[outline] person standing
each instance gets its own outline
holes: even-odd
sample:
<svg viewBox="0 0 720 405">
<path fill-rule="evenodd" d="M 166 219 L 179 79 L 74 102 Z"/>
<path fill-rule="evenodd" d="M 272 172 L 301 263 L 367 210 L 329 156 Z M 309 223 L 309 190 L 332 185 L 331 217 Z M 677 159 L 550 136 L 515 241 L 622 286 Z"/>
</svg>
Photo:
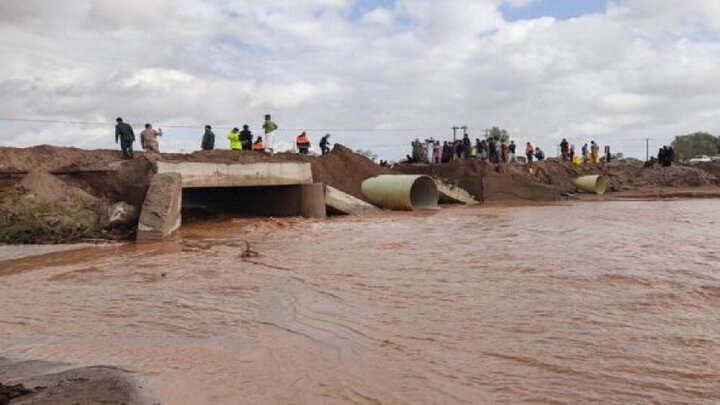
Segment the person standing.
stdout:
<svg viewBox="0 0 720 405">
<path fill-rule="evenodd" d="M 605 161 L 606 163 L 610 163 L 611 159 L 611 152 L 609 144 L 604 147 L 605 157 Z"/>
<path fill-rule="evenodd" d="M 329 146 L 330 144 L 329 142 L 330 134 L 326 134 L 326 135 L 322 137 L 319 143 L 319 145 L 321 149 L 321 153 L 322 155 L 326 155 L 330 150 Z"/>
<path fill-rule="evenodd" d="M 252 149 L 252 145 L 253 137 L 252 133 L 249 129 L 249 127 L 246 123 L 246 125 L 243 125 L 243 130 L 241 131 L 239 136 L 242 150 L 246 150 L 248 151 Z"/>
<path fill-rule="evenodd" d="M 569 151 L 570 161 L 574 163 L 575 161 L 575 147 L 573 143 L 570 147 Z"/>
<path fill-rule="evenodd" d="M 436 164 L 440 164 L 441 162 L 441 158 L 442 152 L 441 148 L 440 143 L 439 141 L 435 141 L 433 149 L 433 163 Z"/>
<path fill-rule="evenodd" d="M 489 159 L 491 163 L 498 163 L 499 161 L 497 143 L 497 139 L 493 137 L 488 138 Z"/>
<path fill-rule="evenodd" d="M 508 161 L 508 154 L 509 150 L 508 145 L 504 142 L 506 141 L 502 140 L 500 146 L 500 153 L 501 163 L 507 163 Z"/>
<path fill-rule="evenodd" d="M 587 163 L 588 161 L 588 146 L 586 142 L 581 149 L 583 163 Z"/>
<path fill-rule="evenodd" d="M 510 161 L 514 162 L 516 159 L 516 143 L 515 145 L 514 141 L 511 141 L 508 147 L 509 153 L 509 157 Z"/>
<path fill-rule="evenodd" d="M 675 152 L 673 146 L 668 146 L 666 152 L 666 158 L 667 158 L 665 167 L 671 167 L 675 157 Z"/>
<path fill-rule="evenodd" d="M 116 144 L 119 142 L 125 159 L 133 159 L 133 144 L 135 140 L 135 137 L 133 129 L 129 124 L 125 123 L 121 117 L 118 117 L 116 120 L 115 134 Z"/>
<path fill-rule="evenodd" d="M 235 126 L 227 135 L 227 137 L 229 141 L 231 150 L 242 150 L 242 145 L 239 138 L 239 133 L 240 133 L 239 129 Z"/>
<path fill-rule="evenodd" d="M 140 135 L 142 148 L 147 152 L 152 152 L 159 153 L 159 146 L 158 142 L 157 137 L 162 136 L 163 133 L 161 128 L 157 131 L 153 129 L 151 124 L 145 123 L 145 128 Z"/>
<path fill-rule="evenodd" d="M 265 144 L 267 149 L 269 153 L 274 153 L 273 144 L 273 137 L 272 133 L 278 129 L 278 127 L 271 119 L 271 114 L 265 114 L 265 120 L 262 126 L 265 136 Z"/>
<path fill-rule="evenodd" d="M 465 133 L 462 140 L 463 148 L 463 154 L 462 158 L 466 158 L 470 157 L 471 153 L 472 144 L 468 134 L 466 133 Z"/>
<path fill-rule="evenodd" d="M 529 142 L 527 142 L 525 154 L 526 154 L 527 163 L 531 165 L 533 161 L 534 149 L 531 143 Z"/>
<path fill-rule="evenodd" d="M 595 143 L 594 139 L 591 143 L 590 149 L 591 155 L 590 153 L 591 158 L 591 162 L 595 164 L 600 162 L 599 161 L 599 146 Z"/>
<path fill-rule="evenodd" d="M 434 140 L 431 138 L 425 140 L 425 151 L 426 163 L 431 164 L 433 163 L 433 156 Z"/>
<path fill-rule="evenodd" d="M 447 142 L 449 141 L 444 141 L 442 150 L 441 163 L 448 163 L 452 161 L 453 157 L 453 150 L 452 146 Z"/>
<path fill-rule="evenodd" d="M 561 154 L 562 160 L 565 161 L 569 160 L 569 145 L 566 139 L 564 138 L 563 138 L 560 144 Z"/>
<path fill-rule="evenodd" d="M 215 139 L 215 135 L 212 131 L 210 125 L 206 125 L 204 129 L 205 131 L 202 140 L 201 145 L 201 149 L 204 150 L 212 150 L 214 149 Z"/>
<path fill-rule="evenodd" d="M 303 131 L 301 134 L 296 137 L 296 145 L 300 154 L 304 154 L 307 155 L 309 151 L 311 144 L 306 132 Z"/>
</svg>

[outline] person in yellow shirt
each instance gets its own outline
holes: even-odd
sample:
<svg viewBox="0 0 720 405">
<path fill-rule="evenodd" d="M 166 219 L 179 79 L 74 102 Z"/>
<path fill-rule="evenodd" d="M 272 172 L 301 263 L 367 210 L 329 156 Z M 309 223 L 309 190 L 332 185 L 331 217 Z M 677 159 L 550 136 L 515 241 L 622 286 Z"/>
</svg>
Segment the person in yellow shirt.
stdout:
<svg viewBox="0 0 720 405">
<path fill-rule="evenodd" d="M 234 128 L 228 133 L 227 137 L 230 143 L 230 149 L 235 150 L 242 150 L 242 145 L 240 141 L 240 132 L 238 128 Z"/>
</svg>

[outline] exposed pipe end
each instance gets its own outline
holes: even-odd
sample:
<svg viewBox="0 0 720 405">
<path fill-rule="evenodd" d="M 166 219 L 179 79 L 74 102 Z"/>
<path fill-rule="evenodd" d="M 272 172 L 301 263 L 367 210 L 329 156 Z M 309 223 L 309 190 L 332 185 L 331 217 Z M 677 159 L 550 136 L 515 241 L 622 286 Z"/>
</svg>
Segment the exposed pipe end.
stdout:
<svg viewBox="0 0 720 405">
<path fill-rule="evenodd" d="M 601 195 L 605 193 L 608 186 L 608 181 L 604 176 L 600 175 L 590 175 L 588 176 L 584 176 L 577 178 L 574 182 L 577 188 L 583 191 L 596 194 Z"/>
<path fill-rule="evenodd" d="M 418 209 L 432 209 L 438 207 L 439 193 L 435 181 L 431 178 L 427 176 L 422 176 L 415 180 L 411 188 L 410 195 L 410 199 L 413 210 Z"/>
<path fill-rule="evenodd" d="M 375 205 L 383 208 L 395 210 L 406 210 L 410 211 L 418 209 L 429 209 L 436 208 L 439 200 L 439 191 L 434 181 L 431 177 L 422 175 L 383 175 L 365 180 L 362 184 L 362 191 L 366 198 Z"/>
</svg>

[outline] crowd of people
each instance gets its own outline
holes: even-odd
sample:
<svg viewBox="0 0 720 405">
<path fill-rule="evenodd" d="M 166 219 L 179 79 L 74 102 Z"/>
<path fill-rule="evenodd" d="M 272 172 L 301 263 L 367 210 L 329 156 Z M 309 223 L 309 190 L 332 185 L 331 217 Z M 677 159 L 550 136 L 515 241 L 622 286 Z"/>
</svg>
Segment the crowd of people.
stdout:
<svg viewBox="0 0 720 405">
<path fill-rule="evenodd" d="M 412 151 L 410 155 L 406 155 L 406 161 L 409 163 L 427 163 L 434 164 L 447 163 L 455 160 L 464 159 L 472 159 L 487 160 L 494 163 L 499 163 L 513 161 L 516 159 L 516 145 L 513 140 L 508 143 L 503 140 L 491 137 L 485 140 L 475 139 L 474 144 L 467 133 L 460 140 L 452 141 L 444 141 L 442 145 L 438 141 L 431 138 L 427 139 L 423 142 L 416 138 L 411 144 Z"/>
<path fill-rule="evenodd" d="M 646 167 L 651 167 L 655 165 L 655 164 L 659 164 L 663 167 L 670 167 L 675 158 L 675 152 L 673 147 L 666 145 L 659 149 L 657 158 L 653 157 L 647 162 L 645 164 Z"/>
<path fill-rule="evenodd" d="M 467 133 L 459 140 L 441 142 L 432 138 L 421 141 L 417 138 L 411 142 L 411 154 L 406 155 L 406 163 L 417 163 L 438 164 L 463 159 L 473 159 L 487 161 L 493 163 L 502 163 L 513 162 L 521 160 L 526 163 L 530 164 L 534 161 L 542 161 L 546 159 L 546 153 L 538 146 L 534 145 L 530 142 L 525 143 L 524 158 L 517 156 L 517 144 L 512 140 L 491 136 L 485 139 L 476 138 L 473 143 Z M 594 141 L 583 145 L 580 156 L 576 154 L 574 145 L 569 144 L 565 138 L 560 144 L 561 160 L 576 163 L 574 164 L 609 162 L 611 158 L 610 147 L 606 145 L 604 156 L 600 156 L 600 146 Z"/>
<path fill-rule="evenodd" d="M 274 150 L 273 135 L 278 128 L 277 124 L 272 121 L 270 114 L 264 116 L 262 127 L 265 136 L 254 136 L 250 130 L 248 125 L 244 125 L 242 130 L 236 127 L 231 129 L 226 136 L 231 150 L 263 152 L 273 154 Z M 116 119 L 115 136 L 116 143 L 120 144 L 125 159 L 133 159 L 133 145 L 135 141 L 135 135 L 132 126 L 119 117 Z M 159 153 L 159 144 L 158 139 L 163 133 L 161 128 L 156 130 L 148 123 L 140 134 L 141 147 L 147 152 Z M 216 137 L 210 125 L 206 124 L 200 145 L 202 150 L 214 150 L 216 145 Z M 302 154 L 308 154 L 311 146 L 311 142 L 308 134 L 304 131 L 296 137 L 296 147 L 298 152 Z M 325 134 L 318 143 L 323 155 L 330 153 L 330 134 Z"/>
</svg>

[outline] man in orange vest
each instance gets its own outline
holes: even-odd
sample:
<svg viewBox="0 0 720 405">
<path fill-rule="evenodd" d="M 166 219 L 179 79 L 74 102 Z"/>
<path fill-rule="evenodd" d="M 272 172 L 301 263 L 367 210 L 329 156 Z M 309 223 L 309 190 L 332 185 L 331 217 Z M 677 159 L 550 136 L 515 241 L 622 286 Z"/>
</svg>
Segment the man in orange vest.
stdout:
<svg viewBox="0 0 720 405">
<path fill-rule="evenodd" d="M 309 139 L 305 132 L 302 132 L 301 134 L 297 136 L 296 140 L 296 144 L 300 154 L 304 154 L 307 155 L 311 144 Z"/>
<path fill-rule="evenodd" d="M 258 138 L 253 144 L 252 150 L 255 151 L 260 152 L 264 152 L 265 150 L 265 146 L 262 137 L 258 137 Z"/>
</svg>

